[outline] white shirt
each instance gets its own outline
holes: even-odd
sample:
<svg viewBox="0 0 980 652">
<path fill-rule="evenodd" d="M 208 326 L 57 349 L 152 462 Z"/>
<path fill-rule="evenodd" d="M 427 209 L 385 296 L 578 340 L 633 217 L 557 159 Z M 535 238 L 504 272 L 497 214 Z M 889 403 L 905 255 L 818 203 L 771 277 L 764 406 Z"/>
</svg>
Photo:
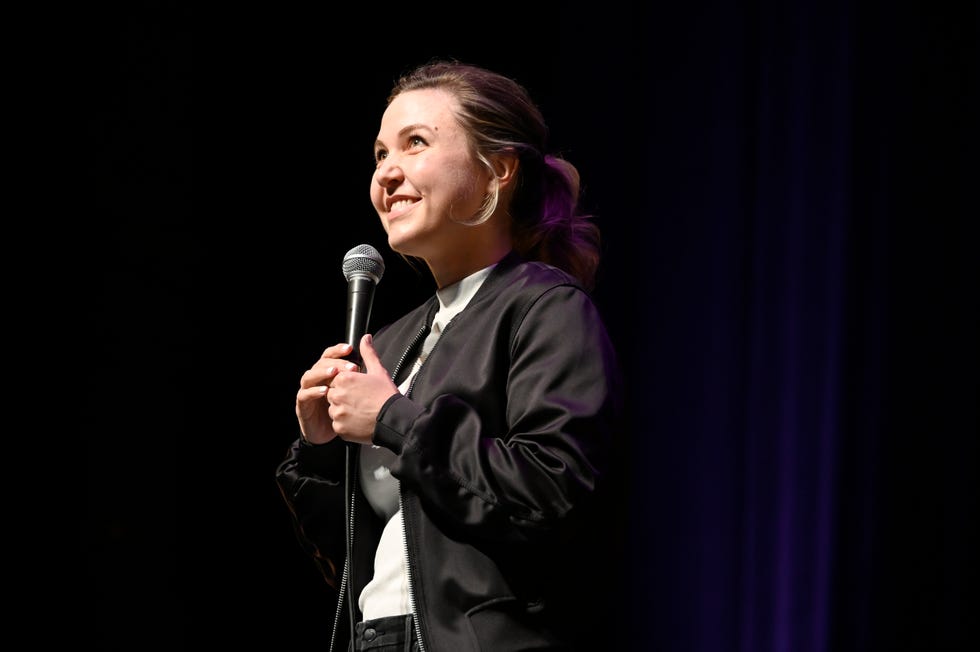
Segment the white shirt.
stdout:
<svg viewBox="0 0 980 652">
<path fill-rule="evenodd" d="M 359 597 L 359 606 L 365 620 L 410 613 L 411 607 L 408 586 L 407 552 L 405 545 L 398 482 L 390 473 L 389 467 L 395 456 L 390 450 L 374 445 L 363 445 L 359 459 L 361 487 L 370 505 L 379 516 L 387 521 L 376 550 L 373 578 L 363 589 Z M 409 375 L 398 388 L 404 395 L 418 370 L 428 356 L 445 327 L 469 303 L 492 269 L 491 265 L 450 286 L 439 289 L 437 295 L 440 307 L 434 318 L 432 327 L 423 344 L 422 349 Z"/>
</svg>

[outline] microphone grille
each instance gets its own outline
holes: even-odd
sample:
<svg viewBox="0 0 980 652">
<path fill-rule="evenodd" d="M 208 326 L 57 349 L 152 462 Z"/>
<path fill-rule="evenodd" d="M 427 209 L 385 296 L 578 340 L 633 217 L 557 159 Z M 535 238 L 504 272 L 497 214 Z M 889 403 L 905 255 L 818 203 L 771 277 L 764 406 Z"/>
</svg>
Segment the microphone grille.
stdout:
<svg viewBox="0 0 980 652">
<path fill-rule="evenodd" d="M 343 271 L 345 278 L 349 281 L 356 276 L 369 276 L 376 284 L 380 281 L 385 269 L 384 261 L 378 251 L 369 244 L 361 244 L 350 249 L 345 256 L 343 262 Z"/>
</svg>

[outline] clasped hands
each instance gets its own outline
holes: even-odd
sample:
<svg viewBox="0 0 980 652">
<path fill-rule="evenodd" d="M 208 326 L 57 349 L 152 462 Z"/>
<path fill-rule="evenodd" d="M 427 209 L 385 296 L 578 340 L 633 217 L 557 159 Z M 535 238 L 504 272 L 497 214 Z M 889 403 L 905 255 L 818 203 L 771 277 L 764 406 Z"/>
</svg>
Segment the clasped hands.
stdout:
<svg viewBox="0 0 980 652">
<path fill-rule="evenodd" d="M 379 412 L 386 401 L 398 391 L 375 351 L 371 334 L 365 334 L 361 339 L 359 350 L 364 367 L 363 374 L 356 364 L 343 358 L 353 351 L 351 344 L 341 343 L 327 348 L 313 366 L 303 374 L 296 397 L 296 415 L 304 438 L 312 444 L 324 444 L 338 436 L 347 441 L 370 444 Z"/>
</svg>

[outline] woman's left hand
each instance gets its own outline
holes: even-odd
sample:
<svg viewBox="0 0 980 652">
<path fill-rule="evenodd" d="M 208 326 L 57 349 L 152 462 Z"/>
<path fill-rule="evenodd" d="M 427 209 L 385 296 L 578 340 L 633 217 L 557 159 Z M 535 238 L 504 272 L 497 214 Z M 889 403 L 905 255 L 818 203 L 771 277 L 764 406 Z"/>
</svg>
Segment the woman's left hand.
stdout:
<svg viewBox="0 0 980 652">
<path fill-rule="evenodd" d="M 331 419 L 334 432 L 343 440 L 370 445 L 379 412 L 386 401 L 398 391 L 388 372 L 382 365 L 374 347 L 371 334 L 365 334 L 361 340 L 359 350 L 365 372 L 355 371 L 341 371 L 333 378 L 327 391 L 326 398 L 330 405 L 328 412 Z"/>
</svg>

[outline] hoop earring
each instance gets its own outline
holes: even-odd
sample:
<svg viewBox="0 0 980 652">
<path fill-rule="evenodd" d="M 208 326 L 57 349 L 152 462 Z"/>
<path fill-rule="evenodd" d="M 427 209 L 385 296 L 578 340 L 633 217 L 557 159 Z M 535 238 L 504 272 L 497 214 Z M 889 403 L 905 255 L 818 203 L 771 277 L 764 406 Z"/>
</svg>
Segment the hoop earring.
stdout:
<svg viewBox="0 0 980 652">
<path fill-rule="evenodd" d="M 468 220 L 458 220 L 452 219 L 453 222 L 466 226 L 477 226 L 486 222 L 493 214 L 499 202 L 500 187 L 499 180 L 495 177 L 493 180 L 493 186 L 491 190 L 487 192 L 480 207 L 475 215 Z"/>
</svg>

